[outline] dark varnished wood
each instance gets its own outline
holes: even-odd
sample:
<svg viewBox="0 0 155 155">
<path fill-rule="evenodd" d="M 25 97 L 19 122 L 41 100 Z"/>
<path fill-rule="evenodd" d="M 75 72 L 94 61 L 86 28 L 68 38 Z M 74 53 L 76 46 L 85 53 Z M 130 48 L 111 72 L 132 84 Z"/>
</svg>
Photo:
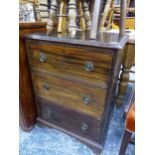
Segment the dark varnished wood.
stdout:
<svg viewBox="0 0 155 155">
<path fill-rule="evenodd" d="M 27 35 L 25 36 L 30 67 L 38 110 L 37 114 L 40 116 L 36 119 L 44 124 L 58 129 L 74 136 L 85 142 L 89 146 L 100 152 L 104 143 L 111 118 L 114 105 L 114 99 L 116 84 L 123 54 L 123 49 L 127 38 L 126 36 L 119 40 L 119 34 L 102 34 L 98 35 L 98 39 L 93 41 L 88 39 L 89 34 L 83 35 L 79 33 L 73 38 L 67 34 L 62 35 L 39 33 L 41 34 L 35 34 Z M 77 124 L 81 123 L 85 120 L 89 124 L 93 123 L 91 126 L 92 130 L 86 134 L 90 136 L 83 137 Z M 87 93 L 91 96 L 94 104 L 84 107 L 81 101 L 82 96 Z M 94 70 L 91 72 L 84 71 L 83 65 L 85 61 L 91 61 L 94 65 Z M 41 53 L 47 54 L 47 59 L 45 63 L 38 60 Z M 42 86 L 46 82 L 49 84 L 48 91 L 44 92 Z M 54 109 L 53 115 L 55 116 L 55 121 L 50 114 Z M 90 118 L 90 122 L 87 119 Z M 74 123 L 73 119 L 76 120 Z"/>
<path fill-rule="evenodd" d="M 69 46 L 74 45 L 78 45 L 82 47 L 84 46 L 87 47 L 94 47 L 108 49 L 122 49 L 125 45 L 128 39 L 128 35 L 123 36 L 125 37 L 119 38 L 119 35 L 116 33 L 111 33 L 105 32 L 97 34 L 97 36 L 96 40 L 90 40 L 89 37 L 89 32 L 87 33 L 81 32 L 77 32 L 76 35 L 72 36 L 72 35 L 68 33 L 64 33 L 60 34 L 53 31 L 54 32 L 46 32 L 41 33 L 41 32 L 33 34 L 27 35 L 25 35 L 25 38 L 30 39 L 42 41 L 49 41 L 54 43 L 58 43 L 69 44 Z"/>
<path fill-rule="evenodd" d="M 32 86 L 31 82 L 30 73 L 28 65 L 27 57 L 24 40 L 23 37 L 26 34 L 35 33 L 33 32 L 40 31 L 45 31 L 45 28 L 46 24 L 44 23 L 37 22 L 35 23 L 20 23 L 19 26 L 19 91 L 20 109 L 20 125 L 22 129 L 26 131 L 30 131 L 33 127 L 35 123 L 35 118 L 36 114 L 35 107 L 34 99 L 32 90 Z"/>
<path fill-rule="evenodd" d="M 71 76 L 75 78 L 82 79 L 88 82 L 89 81 L 93 83 L 100 84 L 101 87 L 107 88 L 109 78 L 111 69 L 112 60 L 113 54 L 110 50 L 106 49 L 86 48 L 82 48 L 77 46 L 72 47 L 59 44 L 57 45 L 51 43 L 34 41 L 28 41 L 27 43 L 28 53 L 29 55 L 31 68 L 39 70 L 42 70 L 47 71 L 52 73 L 61 74 L 61 76 Z M 93 63 L 94 67 L 95 68 L 91 71 L 86 71 L 84 66 L 86 62 L 89 62 Z M 42 53 L 46 55 L 47 59 L 45 62 L 40 62 L 40 54 L 43 54 Z"/>
<path fill-rule="evenodd" d="M 92 117 L 85 115 L 82 114 L 74 110 L 71 110 L 65 107 L 60 106 L 55 104 L 51 104 L 51 101 L 46 100 L 40 97 L 36 96 L 38 113 L 38 117 L 42 118 L 42 119 L 54 124 L 63 128 L 67 130 L 83 137 L 84 138 L 96 141 L 97 142 L 99 141 L 100 135 L 101 126 L 101 122 L 97 120 Z M 88 125 L 88 128 L 84 130 L 83 128 L 82 130 L 83 125 L 84 124 Z"/>
<path fill-rule="evenodd" d="M 45 30 L 46 24 L 46 22 L 22 22 L 20 23 L 19 24 L 20 30 L 26 30 L 31 29 L 31 32 L 39 32 L 37 31 L 41 32 L 42 30 L 45 31 L 46 29 Z"/>
<path fill-rule="evenodd" d="M 35 93 L 37 95 L 41 96 L 46 99 L 47 99 L 56 104 L 73 109 L 74 110 L 92 116 L 97 119 L 101 121 L 104 110 L 104 106 L 106 98 L 107 92 L 107 91 L 101 88 L 95 87 L 91 87 L 87 85 L 72 81 L 57 77 L 58 76 L 50 76 L 50 74 L 44 74 L 43 72 L 37 73 L 38 72 L 33 72 L 32 76 Z M 90 103 L 86 104 L 84 102 L 84 97 L 89 97 L 90 99 Z M 48 86 L 48 90 L 44 90 L 44 86 L 46 83 Z"/>
<path fill-rule="evenodd" d="M 103 115 L 103 119 L 102 124 L 103 122 L 103 127 L 101 135 L 101 139 L 103 139 L 103 143 L 104 145 L 104 141 L 106 138 L 110 122 L 112 118 L 113 110 L 115 101 L 116 89 L 117 84 L 118 76 L 120 69 L 120 67 L 123 55 L 123 49 L 119 49 L 121 50 L 114 51 L 114 55 L 112 65 L 111 76 L 109 80 L 108 95 L 107 95 L 105 107 L 105 111 Z"/>
<path fill-rule="evenodd" d="M 130 132 L 127 130 L 125 130 L 123 134 L 122 142 L 121 143 L 121 147 L 119 151 L 119 155 L 125 155 L 126 153 L 127 147 L 132 136 L 132 132 Z"/>
</svg>

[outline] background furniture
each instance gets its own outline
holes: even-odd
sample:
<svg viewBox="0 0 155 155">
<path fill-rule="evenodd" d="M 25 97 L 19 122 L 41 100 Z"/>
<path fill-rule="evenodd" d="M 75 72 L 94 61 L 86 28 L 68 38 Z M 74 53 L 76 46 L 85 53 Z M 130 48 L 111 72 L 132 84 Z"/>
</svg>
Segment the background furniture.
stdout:
<svg viewBox="0 0 155 155">
<path fill-rule="evenodd" d="M 122 106 L 127 88 L 128 84 L 130 83 L 134 83 L 135 81 L 134 77 L 135 75 L 135 35 L 134 31 L 135 27 L 135 0 L 127 0 L 126 3 L 125 23 L 125 28 L 129 36 L 129 39 L 125 47 L 124 54 L 122 61 L 121 71 L 118 83 L 118 91 L 116 104 L 118 108 L 119 107 Z M 113 19 L 112 28 L 117 29 L 119 29 L 120 15 L 120 5 L 115 5 L 113 14 Z M 129 28 L 129 32 L 128 30 Z"/>
<path fill-rule="evenodd" d="M 126 150 L 129 143 L 135 144 L 134 143 L 131 139 L 134 132 L 135 134 L 135 95 L 134 90 L 132 87 L 130 94 L 128 98 L 129 98 L 128 100 L 129 102 L 126 107 L 125 110 L 125 115 L 124 113 L 125 119 L 125 127 L 123 135 L 121 144 L 120 148 L 119 155 L 125 155 Z"/>
<path fill-rule="evenodd" d="M 125 29 L 134 30 L 135 28 L 135 0 L 127 0 L 126 3 L 126 8 L 125 23 Z M 115 29 L 119 29 L 120 15 L 120 4 L 118 4 L 114 6 L 113 11 L 113 20 L 112 27 Z"/>
<path fill-rule="evenodd" d="M 27 57 L 24 40 L 23 37 L 26 34 L 33 33 L 37 31 L 45 31 L 46 23 L 38 22 L 34 22 L 32 23 L 20 23 L 19 26 L 19 95 L 20 103 L 19 107 L 20 117 L 20 125 L 23 130 L 28 131 L 32 129 L 36 121 L 35 118 L 36 114 L 35 105 L 31 82 L 30 73 L 28 67 Z"/>
<path fill-rule="evenodd" d="M 134 83 L 135 81 L 134 82 L 134 77 L 135 71 L 134 71 L 130 69 L 134 66 L 135 62 L 135 34 L 131 32 L 131 35 L 129 32 L 129 39 L 125 47 L 124 54 L 122 61 L 122 65 L 120 77 L 119 81 L 118 90 L 117 99 L 117 103 L 116 103 L 118 107 L 121 106 L 122 106 L 124 99 L 128 84 L 131 82 Z M 130 77 L 132 76 L 133 78 Z"/>
</svg>

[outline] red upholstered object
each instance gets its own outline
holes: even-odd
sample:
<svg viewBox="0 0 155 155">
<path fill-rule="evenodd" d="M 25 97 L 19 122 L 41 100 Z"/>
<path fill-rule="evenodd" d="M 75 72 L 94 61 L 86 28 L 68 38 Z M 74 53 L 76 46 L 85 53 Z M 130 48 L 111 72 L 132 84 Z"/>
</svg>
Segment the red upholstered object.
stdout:
<svg viewBox="0 0 155 155">
<path fill-rule="evenodd" d="M 135 132 L 135 103 L 133 104 L 132 105 L 128 113 L 127 114 L 125 128 L 126 126 L 126 129 L 132 132 Z"/>
</svg>

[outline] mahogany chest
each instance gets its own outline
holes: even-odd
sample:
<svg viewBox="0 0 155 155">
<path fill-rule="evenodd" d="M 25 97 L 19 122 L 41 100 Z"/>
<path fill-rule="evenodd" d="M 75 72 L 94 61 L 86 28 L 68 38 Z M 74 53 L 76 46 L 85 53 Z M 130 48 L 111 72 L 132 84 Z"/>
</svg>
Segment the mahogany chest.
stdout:
<svg viewBox="0 0 155 155">
<path fill-rule="evenodd" d="M 37 110 L 37 121 L 47 126 L 52 127 L 69 134 L 77 138 L 81 141 L 85 143 L 96 152 L 100 152 L 102 149 L 111 117 L 114 105 L 114 101 L 115 89 L 120 66 L 124 46 L 127 40 L 127 35 L 119 41 L 118 34 L 111 34 L 107 33 L 99 35 L 96 41 L 87 39 L 87 35 L 78 33 L 74 37 L 67 34 L 57 34 L 35 33 L 37 34 L 26 35 L 25 40 L 30 71 L 32 80 L 33 88 Z"/>
</svg>

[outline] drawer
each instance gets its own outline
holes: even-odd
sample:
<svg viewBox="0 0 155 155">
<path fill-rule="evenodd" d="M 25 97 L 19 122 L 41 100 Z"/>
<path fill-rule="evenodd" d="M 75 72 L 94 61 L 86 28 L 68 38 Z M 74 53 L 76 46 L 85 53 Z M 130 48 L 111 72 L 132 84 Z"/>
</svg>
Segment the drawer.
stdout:
<svg viewBox="0 0 155 155">
<path fill-rule="evenodd" d="M 107 87 L 111 70 L 113 53 L 109 50 L 104 49 L 86 48 L 73 47 L 65 45 L 61 45 L 57 46 L 51 43 L 49 44 L 46 42 L 32 41 L 28 41 L 27 44 L 30 63 L 31 68 L 40 70 L 44 70 L 51 73 L 60 74 L 60 76 L 69 77 L 67 76 L 74 78 L 84 80 L 88 82 L 93 82 L 98 84 L 99 82 L 100 86 L 103 86 Z"/>
<path fill-rule="evenodd" d="M 94 119 L 90 117 L 84 115 L 75 111 L 67 109 L 63 107 L 58 106 L 54 104 L 52 104 L 48 101 L 40 97 L 37 97 L 37 105 L 38 117 L 46 121 L 64 129 L 70 132 L 74 133 L 83 137 L 83 138 L 87 138 L 92 140 L 98 142 L 100 137 L 101 123 L 101 122 Z"/>
<path fill-rule="evenodd" d="M 35 93 L 38 96 L 40 96 L 52 102 L 53 103 L 66 107 L 85 114 L 90 115 L 94 117 L 99 120 L 101 120 L 103 114 L 105 101 L 106 99 L 107 91 L 101 88 L 95 87 L 91 87 L 87 85 L 57 77 L 58 76 L 51 76 L 47 74 L 43 74 L 42 72 L 33 72 L 32 75 L 33 84 Z"/>
</svg>

